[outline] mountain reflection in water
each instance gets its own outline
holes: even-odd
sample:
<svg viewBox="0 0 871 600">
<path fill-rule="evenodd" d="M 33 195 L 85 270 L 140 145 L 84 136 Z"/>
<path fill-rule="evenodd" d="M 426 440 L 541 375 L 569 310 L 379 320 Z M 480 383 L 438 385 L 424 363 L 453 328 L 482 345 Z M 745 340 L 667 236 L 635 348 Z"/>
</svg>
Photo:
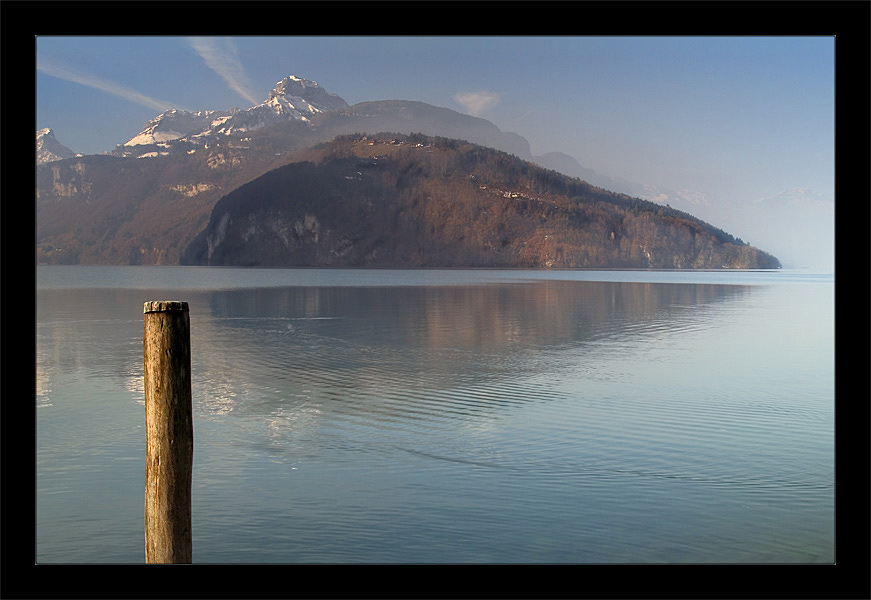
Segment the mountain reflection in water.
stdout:
<svg viewBox="0 0 871 600">
<path fill-rule="evenodd" d="M 200 400 L 206 410 L 268 411 L 289 400 L 288 396 L 312 398 L 322 392 L 333 399 L 346 393 L 349 405 L 365 397 L 371 411 L 376 400 L 390 400 L 391 410 L 411 414 L 425 397 L 462 387 L 470 405 L 479 410 L 505 403 L 530 401 L 547 397 L 547 382 L 537 382 L 534 387 L 503 390 L 495 384 L 500 380 L 516 380 L 522 373 L 541 373 L 544 361 L 559 361 L 547 351 L 596 344 L 598 339 L 636 341 L 646 336 L 679 332 L 704 322 L 705 307 L 745 296 L 750 288 L 738 286 L 648 283 L 543 281 L 534 283 L 477 286 L 301 287 L 244 289 L 210 294 L 207 315 L 197 315 L 192 307 L 192 322 L 203 351 L 196 351 L 203 381 L 223 382 L 221 388 L 207 391 Z M 248 373 L 258 373 L 254 387 L 273 391 L 271 402 L 240 406 L 240 392 L 228 395 L 236 371 L 241 385 Z M 474 400 L 474 387 L 487 387 L 489 398 Z M 447 397 L 435 411 L 458 407 Z"/>
</svg>

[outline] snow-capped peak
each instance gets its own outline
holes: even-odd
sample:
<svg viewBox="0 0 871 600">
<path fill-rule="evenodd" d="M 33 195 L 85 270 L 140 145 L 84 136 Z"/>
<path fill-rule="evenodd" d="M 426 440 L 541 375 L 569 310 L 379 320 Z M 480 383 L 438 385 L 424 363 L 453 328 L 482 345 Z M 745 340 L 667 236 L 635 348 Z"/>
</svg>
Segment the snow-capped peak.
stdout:
<svg viewBox="0 0 871 600">
<path fill-rule="evenodd" d="M 130 147 L 144 145 L 158 145 L 166 147 L 174 143 L 189 142 L 187 152 L 191 144 L 199 145 L 205 143 L 214 136 L 237 134 L 261 129 L 272 124 L 294 120 L 307 121 L 317 113 L 345 108 L 349 105 L 340 97 L 325 90 L 316 82 L 291 75 L 279 81 L 269 93 L 265 101 L 246 110 L 235 109 L 228 111 L 207 111 L 191 112 L 174 109 L 167 111 L 148 122 L 140 133 L 129 140 L 119 150 L 126 155 L 133 151 Z"/>
<path fill-rule="evenodd" d="M 217 120 L 223 119 L 231 115 L 234 111 L 203 111 L 193 112 L 176 109 L 170 109 L 147 122 L 141 132 L 126 142 L 123 146 L 147 145 L 167 142 L 198 133 L 210 126 Z"/>
<path fill-rule="evenodd" d="M 228 134 L 257 130 L 274 123 L 292 120 L 308 121 L 310 117 L 318 113 L 345 108 L 347 104 L 342 98 L 323 89 L 317 82 L 291 75 L 280 80 L 269 93 L 265 101 L 235 115 L 222 124 L 220 128 L 215 129 L 215 133 Z"/>
<path fill-rule="evenodd" d="M 52 129 L 48 128 L 42 128 L 36 132 L 36 140 L 37 164 L 40 164 L 75 157 L 76 153 L 59 142 L 57 140 Z"/>
</svg>

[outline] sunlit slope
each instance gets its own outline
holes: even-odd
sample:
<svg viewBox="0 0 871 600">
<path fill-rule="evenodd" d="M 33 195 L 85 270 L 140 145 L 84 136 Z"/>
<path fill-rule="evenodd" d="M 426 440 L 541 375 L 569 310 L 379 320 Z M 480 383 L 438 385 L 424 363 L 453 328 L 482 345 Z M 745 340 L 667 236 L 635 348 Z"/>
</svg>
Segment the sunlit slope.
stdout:
<svg viewBox="0 0 871 600">
<path fill-rule="evenodd" d="M 546 268 L 666 268 L 671 269 L 780 268 L 779 260 L 690 215 L 657 204 L 604 190 L 498 151 L 457 140 L 416 135 L 346 135 L 297 155 L 298 162 L 282 166 L 227 194 L 215 206 L 207 226 L 185 250 L 182 264 L 255 266 L 486 267 Z"/>
</svg>

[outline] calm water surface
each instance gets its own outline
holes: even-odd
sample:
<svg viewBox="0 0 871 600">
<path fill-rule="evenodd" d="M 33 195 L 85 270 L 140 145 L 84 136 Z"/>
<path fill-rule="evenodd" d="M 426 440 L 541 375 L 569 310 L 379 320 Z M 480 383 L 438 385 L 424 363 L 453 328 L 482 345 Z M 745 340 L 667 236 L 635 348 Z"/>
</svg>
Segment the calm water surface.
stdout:
<svg viewBox="0 0 871 600">
<path fill-rule="evenodd" d="M 41 267 L 37 268 L 36 381 L 37 562 L 144 563 L 143 508 L 145 466 L 142 307 L 146 300 L 186 300 L 190 306 L 194 407 L 193 556 L 195 563 L 593 563 L 732 562 L 832 563 L 834 556 L 834 276 L 799 272 L 457 271 L 238 269 L 170 267 Z"/>
</svg>

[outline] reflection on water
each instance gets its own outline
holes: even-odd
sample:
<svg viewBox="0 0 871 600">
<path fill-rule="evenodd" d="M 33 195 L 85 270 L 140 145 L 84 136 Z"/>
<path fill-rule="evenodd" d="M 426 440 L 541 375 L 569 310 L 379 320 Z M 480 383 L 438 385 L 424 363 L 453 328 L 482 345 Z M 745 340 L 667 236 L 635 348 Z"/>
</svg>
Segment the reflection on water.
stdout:
<svg viewBox="0 0 871 600">
<path fill-rule="evenodd" d="M 278 405 L 295 399 L 335 401 L 331 411 L 376 410 L 385 418 L 424 416 L 435 419 L 471 413 L 474 417 L 503 405 L 545 399 L 555 394 L 554 383 L 538 378 L 523 384 L 519 377 L 545 374 L 560 363 L 559 352 L 603 339 L 629 344 L 643 336 L 673 335 L 683 329 L 703 326 L 705 306 L 739 298 L 749 291 L 737 286 L 548 281 L 531 284 L 492 286 L 250 289 L 211 293 L 208 300 L 208 315 L 198 319 L 202 380 L 216 384 L 202 395 L 203 410 L 226 414 L 246 393 L 230 384 L 233 372 L 259 375 L 254 384 L 264 401 L 253 406 L 248 402 L 239 410 L 268 412 Z"/>
<path fill-rule="evenodd" d="M 142 303 L 153 298 L 182 299 L 190 302 L 195 434 L 194 499 L 194 562 L 829 562 L 833 555 L 833 313 L 830 284 L 737 285 L 638 281 L 505 280 L 472 285 L 456 278 L 448 285 L 400 285 L 402 273 L 390 272 L 388 285 L 341 286 L 328 271 L 329 284 L 255 287 L 214 285 L 142 290 L 133 286 L 45 287 L 37 295 L 38 554 L 42 562 L 143 562 L 141 529 L 144 462 L 142 366 Z M 220 271 L 222 285 L 231 279 L 232 271 Z M 319 272 L 306 270 L 304 277 L 316 282 Z"/>
<path fill-rule="evenodd" d="M 246 289 L 212 294 L 209 299 L 209 314 L 216 319 L 345 319 L 370 321 L 373 333 L 392 336 L 390 342 L 429 347 L 498 348 L 519 345 L 533 346 L 550 345 L 587 339 L 652 321 L 682 319 L 680 309 L 692 309 L 709 303 L 725 301 L 747 293 L 747 286 L 658 284 L 652 283 L 544 281 L 532 284 L 433 287 L 309 288 Z M 342 329 L 342 324 L 334 324 L 333 330 Z"/>
</svg>

